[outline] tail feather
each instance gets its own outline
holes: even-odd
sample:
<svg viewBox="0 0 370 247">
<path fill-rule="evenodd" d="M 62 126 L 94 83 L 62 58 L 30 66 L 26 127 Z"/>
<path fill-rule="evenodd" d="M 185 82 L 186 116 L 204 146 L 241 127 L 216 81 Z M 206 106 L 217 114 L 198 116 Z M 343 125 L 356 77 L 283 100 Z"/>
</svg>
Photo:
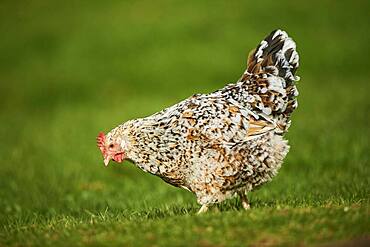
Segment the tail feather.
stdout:
<svg viewBox="0 0 370 247">
<path fill-rule="evenodd" d="M 279 30 L 275 30 L 263 40 L 261 42 L 250 54 L 248 60 L 248 64 L 246 72 L 253 74 L 263 73 L 264 72 L 276 74 L 278 76 L 283 78 L 289 82 L 293 81 L 297 81 L 299 78 L 294 75 L 299 65 L 299 56 L 296 50 L 296 46 L 295 42 L 291 39 L 285 31 Z"/>
<path fill-rule="evenodd" d="M 285 31 L 279 30 L 275 30 L 262 41 L 249 55 L 247 68 L 240 81 L 248 84 L 248 94 L 255 99 L 250 104 L 254 111 L 274 119 L 282 132 L 286 131 L 290 124 L 290 115 L 297 107 L 297 102 L 296 97 L 299 93 L 294 83 L 300 79 L 295 73 L 299 65 L 299 56 L 296 50 L 296 44 L 288 35 Z"/>
</svg>

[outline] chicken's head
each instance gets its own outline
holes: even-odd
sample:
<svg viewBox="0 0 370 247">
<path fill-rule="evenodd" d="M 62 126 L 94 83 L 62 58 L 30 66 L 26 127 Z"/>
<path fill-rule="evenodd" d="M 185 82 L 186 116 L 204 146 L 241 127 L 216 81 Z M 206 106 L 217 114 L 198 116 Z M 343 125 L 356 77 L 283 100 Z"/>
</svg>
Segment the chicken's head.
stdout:
<svg viewBox="0 0 370 247">
<path fill-rule="evenodd" d="M 110 160 L 113 160 L 119 163 L 121 163 L 126 157 L 125 158 L 125 153 L 121 146 L 120 140 L 118 138 L 110 137 L 110 136 L 107 138 L 104 133 L 100 132 L 98 136 L 97 137 L 97 143 L 98 147 L 102 153 L 104 158 L 104 163 L 106 167 L 108 165 Z"/>
</svg>

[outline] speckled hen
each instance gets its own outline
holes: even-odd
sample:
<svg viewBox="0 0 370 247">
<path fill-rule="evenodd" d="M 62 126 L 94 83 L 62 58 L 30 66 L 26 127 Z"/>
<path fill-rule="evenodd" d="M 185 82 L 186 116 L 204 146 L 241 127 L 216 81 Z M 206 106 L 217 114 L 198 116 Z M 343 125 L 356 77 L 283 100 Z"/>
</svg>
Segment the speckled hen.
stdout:
<svg viewBox="0 0 370 247">
<path fill-rule="evenodd" d="M 288 143 L 283 137 L 290 125 L 290 117 L 297 105 L 296 97 L 298 93 L 295 83 L 299 79 L 295 74 L 299 64 L 299 58 L 294 41 L 283 30 L 275 30 L 262 41 L 249 55 L 247 68 L 239 80 L 234 84 L 228 84 L 224 88 L 208 94 L 196 94 L 174 105 L 148 117 L 128 121 L 111 130 L 107 135 L 100 133 L 97 139 L 99 147 L 103 155 L 105 166 L 112 159 L 118 163 L 126 159 L 133 161 L 138 167 L 147 172 L 160 177 L 166 182 L 193 192 L 202 206 L 199 213 L 207 211 L 209 205 L 216 204 L 238 194 L 245 209 L 250 207 L 245 193 L 271 180 L 277 173 L 289 149 Z"/>
</svg>

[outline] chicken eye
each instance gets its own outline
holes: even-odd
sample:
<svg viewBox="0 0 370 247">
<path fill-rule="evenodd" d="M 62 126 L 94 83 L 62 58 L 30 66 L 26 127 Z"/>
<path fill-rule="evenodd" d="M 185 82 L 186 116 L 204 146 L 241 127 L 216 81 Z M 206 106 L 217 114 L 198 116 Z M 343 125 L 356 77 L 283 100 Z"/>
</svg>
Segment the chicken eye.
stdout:
<svg viewBox="0 0 370 247">
<path fill-rule="evenodd" d="M 113 148 L 114 146 L 114 144 L 110 144 L 109 147 L 109 148 Z"/>
</svg>

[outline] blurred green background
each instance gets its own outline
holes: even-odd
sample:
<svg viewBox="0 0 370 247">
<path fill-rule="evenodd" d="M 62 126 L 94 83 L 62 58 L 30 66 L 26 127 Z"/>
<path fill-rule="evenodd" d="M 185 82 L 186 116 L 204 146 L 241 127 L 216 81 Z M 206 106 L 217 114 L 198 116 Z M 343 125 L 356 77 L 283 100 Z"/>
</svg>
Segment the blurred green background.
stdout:
<svg viewBox="0 0 370 247">
<path fill-rule="evenodd" d="M 15 1 L 1 0 L 0 8 L 0 245 L 162 245 L 232 246 L 249 245 L 308 245 L 370 237 L 369 206 L 370 185 L 369 152 L 369 87 L 370 1 L 362 1 L 188 1 Z M 224 203 L 207 215 L 195 216 L 198 206 L 193 195 L 164 183 L 158 178 L 144 173 L 128 162 L 104 168 L 101 155 L 94 144 L 98 131 L 107 131 L 126 120 L 152 114 L 193 94 L 211 92 L 237 80 L 245 68 L 247 54 L 268 34 L 277 27 L 286 30 L 296 41 L 300 57 L 299 107 L 293 116 L 291 129 L 287 136 L 292 147 L 280 173 L 272 182 L 250 195 L 253 210 L 244 212 L 236 198 Z"/>
</svg>

